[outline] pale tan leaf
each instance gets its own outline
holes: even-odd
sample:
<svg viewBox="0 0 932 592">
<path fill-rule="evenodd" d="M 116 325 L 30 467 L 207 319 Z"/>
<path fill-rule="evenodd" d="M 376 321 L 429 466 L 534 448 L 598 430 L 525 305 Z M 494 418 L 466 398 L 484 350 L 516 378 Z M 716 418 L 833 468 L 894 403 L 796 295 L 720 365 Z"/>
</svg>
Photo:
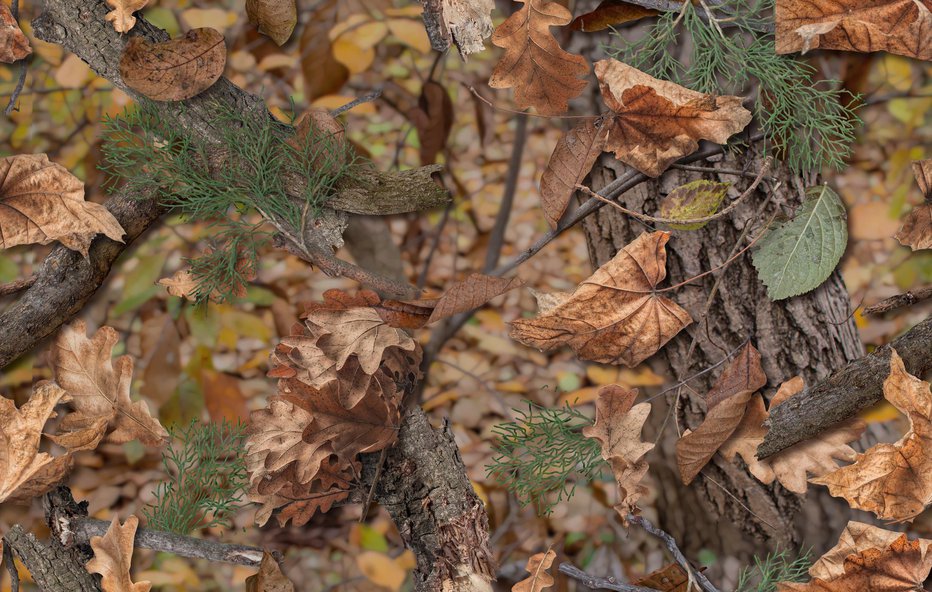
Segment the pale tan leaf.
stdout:
<svg viewBox="0 0 932 592">
<path fill-rule="evenodd" d="M 851 0 L 832 1 L 822 0 L 776 0 L 776 53 L 806 52 L 813 49 L 823 49 L 864 52 L 884 51 L 924 60 L 932 60 L 932 0 L 869 0 L 862 2 Z"/>
<path fill-rule="evenodd" d="M 251 483 L 256 483 L 273 473 L 280 472 L 293 463 L 294 469 L 294 477 L 300 485 L 310 483 L 318 473 L 322 464 L 333 452 L 332 447 L 321 441 L 309 443 L 303 441 L 303 433 L 311 425 L 312 416 L 308 411 L 290 401 L 274 398 L 269 403 L 267 408 L 254 411 L 250 414 L 249 435 L 244 446 L 246 465 Z"/>
<path fill-rule="evenodd" d="M 59 164 L 50 162 L 45 154 L 11 156 L 0 160 L 0 249 L 30 243 L 46 244 L 56 241 L 86 257 L 92 240 L 98 233 L 120 243 L 125 232 L 113 215 L 102 205 L 84 201 L 84 184 Z"/>
<path fill-rule="evenodd" d="M 116 516 L 104 536 L 95 536 L 90 538 L 90 544 L 94 552 L 94 558 L 87 563 L 86 568 L 89 573 L 96 573 L 102 576 L 101 585 L 103 592 L 148 592 L 151 588 L 151 583 L 147 581 L 133 583 L 130 572 L 135 533 L 138 526 L 138 520 L 135 516 L 129 516 L 122 526 Z"/>
<path fill-rule="evenodd" d="M 4 3 L 0 3 L 0 62 L 5 63 L 12 63 L 22 59 L 31 54 L 32 50 L 28 40 L 20 28 L 18 22 L 14 19 L 9 7 Z"/>
<path fill-rule="evenodd" d="M 529 577 L 515 584 L 512 588 L 512 592 L 539 592 L 554 585 L 554 577 L 548 572 L 556 556 L 556 552 L 549 548 L 546 553 L 537 553 L 529 558 L 525 569 L 530 573 Z"/>
<path fill-rule="evenodd" d="M 356 355 L 363 370 L 372 375 L 378 367 L 386 349 L 395 347 L 407 351 L 413 351 L 416 345 L 412 337 L 403 330 L 387 325 L 376 309 L 360 307 L 348 310 L 320 310 L 310 311 L 307 315 L 307 321 L 326 332 L 316 340 L 316 347 L 320 349 L 326 358 L 336 363 L 335 368 L 340 369 L 352 355 Z"/>
<path fill-rule="evenodd" d="M 294 583 L 289 580 L 282 572 L 278 563 L 272 555 L 265 550 L 257 573 L 246 578 L 246 592 L 294 592 L 295 588 Z"/>
<path fill-rule="evenodd" d="M 638 393 L 637 389 L 630 390 L 617 384 L 603 386 L 599 391 L 596 403 L 596 417 L 594 425 L 585 427 L 582 431 L 584 436 L 597 440 L 601 445 L 602 458 L 607 461 L 615 457 L 621 457 L 633 463 L 653 448 L 653 443 L 640 442 L 640 433 L 652 407 L 648 403 L 634 404 Z"/>
<path fill-rule="evenodd" d="M 575 290 L 570 298 L 534 319 L 519 319 L 512 323 L 511 336 L 524 344 L 546 350 L 569 344 L 581 359 L 633 367 L 652 355 L 683 328 L 693 321 L 688 313 L 671 300 L 657 293 L 656 286 L 666 275 L 666 260 L 665 245 L 670 235 L 666 231 L 643 234 L 622 249 Z"/>
<path fill-rule="evenodd" d="M 104 418 L 108 419 L 110 429 L 105 441 L 116 443 L 123 443 L 136 439 L 149 446 L 159 446 L 168 438 L 167 430 L 150 413 L 144 401 L 132 401 L 130 397 L 133 369 L 133 359 L 129 356 L 122 356 L 112 361 L 112 350 L 120 338 L 113 328 L 105 326 L 99 329 L 90 340 L 86 337 L 87 329 L 83 320 L 76 320 L 73 324 L 62 328 L 51 350 L 51 362 L 56 380 L 70 395 L 75 412 L 66 416 L 61 425 L 63 430 L 74 431 L 84 429 Z"/>
<path fill-rule="evenodd" d="M 657 177 L 677 160 L 696 151 L 700 140 L 708 140 L 724 145 L 731 136 L 743 130 L 751 120 L 752 114 L 743 107 L 741 97 L 708 95 L 690 90 L 668 81 L 659 80 L 617 60 L 607 59 L 596 62 L 595 72 L 600 84 L 603 101 L 614 113 L 614 124 L 609 131 L 605 149 L 615 153 L 616 158 L 651 177 Z"/>
<path fill-rule="evenodd" d="M 193 275 L 190 268 L 185 268 L 179 270 L 170 277 L 159 279 L 158 284 L 167 288 L 167 292 L 172 296 L 181 297 L 190 300 L 195 300 L 194 292 L 198 284 Z"/>
<path fill-rule="evenodd" d="M 886 530 L 877 526 L 855 521 L 849 521 L 842 532 L 836 545 L 813 563 L 808 572 L 811 577 L 827 580 L 836 578 L 844 574 L 844 562 L 848 556 L 870 548 L 883 549 L 889 547 L 902 533 Z M 926 551 L 932 542 L 919 539 Z"/>
<path fill-rule="evenodd" d="M 155 101 L 179 101 L 194 97 L 213 85 L 222 75 L 226 62 L 227 52 L 222 33 L 210 28 L 199 28 L 188 31 L 184 36 L 161 43 L 150 43 L 141 36 L 132 36 L 125 48 L 120 63 L 120 74 L 125 84 L 133 90 Z"/>
<path fill-rule="evenodd" d="M 500 278 L 477 273 L 473 273 L 466 279 L 455 284 L 445 291 L 436 304 L 428 320 L 429 324 L 451 317 L 457 314 L 470 311 L 479 307 L 498 296 L 523 285 L 522 281 L 518 278 Z"/>
<path fill-rule="evenodd" d="M 541 201 L 545 216 L 551 227 L 555 228 L 565 212 L 576 190 L 576 186 L 581 183 L 588 174 L 598 157 L 604 150 L 606 138 L 612 124 L 610 119 L 599 118 L 594 120 L 587 120 L 564 134 L 558 142 L 541 177 L 540 186 Z"/>
<path fill-rule="evenodd" d="M 279 47 L 288 41 L 297 23 L 297 9 L 295 0 L 246 0 L 246 10 L 250 22 L 256 24 L 260 32 L 271 38 Z"/>
<path fill-rule="evenodd" d="M 581 56 L 564 51 L 551 33 L 550 27 L 568 24 L 572 19 L 571 13 L 558 3 L 545 0 L 519 0 L 525 5 L 496 28 L 492 36 L 492 44 L 505 49 L 505 53 L 495 68 L 489 81 L 489 86 L 493 88 L 515 88 L 515 104 L 521 109 L 533 107 L 542 115 L 557 115 L 567 111 L 569 100 L 579 95 L 586 86 L 585 78 L 589 69 L 586 60 Z"/>
<path fill-rule="evenodd" d="M 108 4 L 113 10 L 105 15 L 105 20 L 112 23 L 114 30 L 120 33 L 125 33 L 131 30 L 136 24 L 136 19 L 133 13 L 140 10 L 145 7 L 149 0 L 106 0 Z"/>
</svg>

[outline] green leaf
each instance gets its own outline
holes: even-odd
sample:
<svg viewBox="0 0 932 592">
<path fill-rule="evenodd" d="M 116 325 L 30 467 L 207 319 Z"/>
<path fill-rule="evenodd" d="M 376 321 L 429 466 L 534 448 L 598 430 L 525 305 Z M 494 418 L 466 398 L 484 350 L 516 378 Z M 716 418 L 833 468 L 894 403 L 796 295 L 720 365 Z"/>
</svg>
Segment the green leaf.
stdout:
<svg viewBox="0 0 932 592">
<path fill-rule="evenodd" d="M 706 180 L 696 180 L 678 187 L 660 201 L 660 217 L 677 220 L 686 220 L 707 217 L 718 211 L 730 185 L 729 183 L 723 183 Z M 670 228 L 681 230 L 693 230 L 701 228 L 708 222 L 689 224 L 669 224 Z"/>
<path fill-rule="evenodd" d="M 823 283 L 833 271 L 845 250 L 847 242 L 847 225 L 845 208 L 838 195 L 827 185 L 807 189 L 806 199 L 792 220 L 780 223 L 768 230 L 751 257 L 762 281 L 766 285 L 770 299 L 779 300 L 809 292 Z"/>
</svg>

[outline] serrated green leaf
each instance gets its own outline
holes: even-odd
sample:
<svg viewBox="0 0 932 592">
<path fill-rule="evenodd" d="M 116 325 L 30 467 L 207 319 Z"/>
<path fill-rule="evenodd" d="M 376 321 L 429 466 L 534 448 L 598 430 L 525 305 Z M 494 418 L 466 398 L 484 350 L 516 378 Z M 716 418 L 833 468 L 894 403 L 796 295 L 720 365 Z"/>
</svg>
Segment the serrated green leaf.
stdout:
<svg viewBox="0 0 932 592">
<path fill-rule="evenodd" d="M 839 196 L 827 185 L 807 189 L 807 198 L 793 219 L 776 225 L 770 228 L 751 257 L 762 281 L 766 285 L 770 299 L 779 300 L 809 292 L 823 283 L 833 271 L 845 250 L 847 242 L 847 224 L 845 208 Z"/>
<path fill-rule="evenodd" d="M 731 184 L 704 180 L 696 180 L 677 187 L 660 202 L 660 217 L 676 220 L 686 220 L 707 217 L 717 212 Z M 689 224 L 669 224 L 670 228 L 681 230 L 693 230 L 701 228 L 708 222 Z"/>
</svg>

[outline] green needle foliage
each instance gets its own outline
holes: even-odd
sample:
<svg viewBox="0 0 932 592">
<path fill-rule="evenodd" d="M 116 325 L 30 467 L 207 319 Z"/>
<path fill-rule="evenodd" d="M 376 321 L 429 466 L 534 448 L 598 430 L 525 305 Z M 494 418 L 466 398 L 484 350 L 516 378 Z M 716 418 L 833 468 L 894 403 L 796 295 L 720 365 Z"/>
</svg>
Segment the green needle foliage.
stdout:
<svg viewBox="0 0 932 592">
<path fill-rule="evenodd" d="M 839 82 L 834 80 L 814 80 L 815 68 L 790 56 L 777 55 L 772 34 L 760 32 L 773 22 L 760 16 L 772 14 L 774 0 L 727 0 L 714 6 L 712 21 L 701 5 L 685 2 L 682 11 L 663 13 L 641 38 L 629 42 L 616 32 L 617 45 L 606 48 L 610 55 L 658 78 L 670 80 L 703 93 L 722 94 L 741 94 L 756 80 L 757 86 L 753 112 L 769 143 L 776 147 L 778 154 L 796 173 L 819 171 L 824 166 L 840 169 L 851 150 L 860 121 L 852 107 L 855 99 L 838 90 Z M 688 35 L 686 43 L 680 38 Z"/>
<path fill-rule="evenodd" d="M 108 188 L 112 190 L 119 186 L 131 195 L 143 196 L 156 195 L 165 206 L 193 221 L 207 221 L 217 227 L 206 255 L 191 262 L 192 272 L 199 285 L 194 294 L 200 303 L 212 297 L 222 301 L 242 292 L 256 264 L 258 250 L 269 238 L 263 228 L 266 221 L 277 230 L 293 237 L 302 235 L 310 220 L 317 216 L 340 182 L 361 164 L 348 144 L 323 131 L 313 129 L 301 138 L 294 136 L 294 129 L 265 116 L 249 117 L 216 103 L 214 127 L 222 132 L 220 145 L 206 145 L 193 139 L 190 134 L 159 113 L 151 102 L 143 101 L 120 117 L 105 120 L 104 164 L 100 168 L 108 174 Z M 307 185 L 301 196 L 288 195 L 285 181 L 301 177 Z"/>
<path fill-rule="evenodd" d="M 516 421 L 497 425 L 493 430 L 499 439 L 496 448 L 496 455 L 487 469 L 487 473 L 516 495 L 521 504 L 535 503 L 539 513 L 548 514 L 556 504 L 573 496 L 578 478 L 587 482 L 599 477 L 603 463 L 599 441 L 583 437 L 582 428 L 593 424 L 592 420 L 568 405 L 563 408 L 547 408 L 528 401 L 528 411 L 514 410 L 521 415 Z M 557 492 L 555 500 L 551 494 Z"/>
<path fill-rule="evenodd" d="M 809 579 L 808 570 L 812 563 L 810 555 L 806 550 L 799 556 L 792 555 L 785 551 L 768 554 L 765 559 L 755 558 L 755 565 L 744 569 L 741 574 L 735 592 L 776 592 L 778 582 L 802 582 Z"/>
<path fill-rule="evenodd" d="M 231 527 L 230 516 L 240 507 L 248 482 L 245 459 L 242 453 L 246 435 L 246 425 L 241 423 L 224 422 L 203 424 L 195 422 L 184 428 L 170 430 L 173 442 L 163 453 L 163 467 L 172 476 L 169 481 L 159 484 L 155 491 L 156 502 L 143 510 L 148 527 L 186 535 L 198 529 L 216 526 Z"/>
</svg>

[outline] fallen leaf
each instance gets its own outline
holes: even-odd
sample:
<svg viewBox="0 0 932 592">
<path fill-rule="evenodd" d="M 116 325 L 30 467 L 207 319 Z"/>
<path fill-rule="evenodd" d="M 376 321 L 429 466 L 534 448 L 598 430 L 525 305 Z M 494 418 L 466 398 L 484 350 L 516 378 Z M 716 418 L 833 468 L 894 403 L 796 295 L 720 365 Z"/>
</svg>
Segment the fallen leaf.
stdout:
<svg viewBox="0 0 932 592">
<path fill-rule="evenodd" d="M 659 217 L 675 220 L 685 220 L 702 218 L 716 214 L 723 201 L 731 184 L 701 179 L 687 183 L 676 188 L 659 202 Z M 699 229 L 705 226 L 708 222 L 701 222 L 690 224 L 669 224 L 671 228 L 679 230 L 692 230 Z"/>
<path fill-rule="evenodd" d="M 866 52 L 884 51 L 924 60 L 932 60 L 932 0 L 872 0 L 855 4 L 852 0 L 833 2 L 822 0 L 776 0 L 776 50 L 778 54 L 807 51 L 820 48 L 834 50 Z"/>
<path fill-rule="evenodd" d="M 554 577 L 548 572 L 556 556 L 556 552 L 549 548 L 546 553 L 537 553 L 529 558 L 525 569 L 529 572 L 530 576 L 523 580 L 515 584 L 512 588 L 512 592 L 539 592 L 554 585 Z"/>
<path fill-rule="evenodd" d="M 724 145 L 731 136 L 743 130 L 753 117 L 743 106 L 741 97 L 708 95 L 690 90 L 671 82 L 657 79 L 614 59 L 596 61 L 595 73 L 600 85 L 603 101 L 614 114 L 613 124 L 608 133 L 605 149 L 615 153 L 616 158 L 651 177 L 657 177 L 677 160 L 696 151 L 700 140 L 708 140 Z"/>
<path fill-rule="evenodd" d="M 0 247 L 7 248 L 22 244 L 48 244 L 55 241 L 87 257 L 91 242 L 98 233 L 120 243 L 125 232 L 118 222 L 103 205 L 84 201 L 84 184 L 59 164 L 50 162 L 45 154 L 12 156 L 0 159 Z"/>
<path fill-rule="evenodd" d="M 703 422 L 693 431 L 688 431 L 677 441 L 676 448 L 677 463 L 683 483 L 689 485 L 718 450 L 728 440 L 738 427 L 745 415 L 745 411 L 752 394 L 766 384 L 767 378 L 761 367 L 761 354 L 749 342 L 730 364 L 724 370 L 705 397 L 708 409 Z"/>
<path fill-rule="evenodd" d="M 658 11 L 627 2 L 623 0 L 603 0 L 595 9 L 574 19 L 570 25 L 570 29 L 586 32 L 595 32 L 604 30 L 614 26 L 639 20 L 646 17 L 658 15 Z"/>
<path fill-rule="evenodd" d="M 349 77 L 349 70 L 332 55 L 332 44 L 328 32 L 336 24 L 338 0 L 325 0 L 315 5 L 304 25 L 300 41 L 301 68 L 304 75 L 304 85 L 306 98 L 310 103 L 321 97 L 337 93 Z"/>
<path fill-rule="evenodd" d="M 635 585 L 646 587 L 661 592 L 690 592 L 690 577 L 680 565 L 676 563 L 672 563 L 660 569 L 650 573 L 634 582 Z"/>
<path fill-rule="evenodd" d="M 621 364 L 632 367 L 654 354 L 668 341 L 692 321 L 688 313 L 671 300 L 656 292 L 656 285 L 664 279 L 666 262 L 665 246 L 670 233 L 660 231 L 643 234 L 619 251 L 615 257 L 602 266 L 576 289 L 570 297 L 534 319 L 512 321 L 511 336 L 526 345 L 548 350 L 568 344 L 581 359 L 602 363 Z"/>
<path fill-rule="evenodd" d="M 289 580 L 282 572 L 278 563 L 272 555 L 265 550 L 257 573 L 246 578 L 246 592 L 294 592 L 295 588 L 294 583 Z"/>
<path fill-rule="evenodd" d="M 133 13 L 140 10 L 145 7 L 149 0 L 106 0 L 108 4 L 113 10 L 105 15 L 105 20 L 112 23 L 115 30 L 120 33 L 125 33 L 131 30 L 136 24 L 136 19 Z"/>
<path fill-rule="evenodd" d="M 193 275 L 190 268 L 186 268 L 176 271 L 171 277 L 159 279 L 158 284 L 167 288 L 167 292 L 172 296 L 181 297 L 190 300 L 195 300 L 194 292 L 198 284 Z"/>
<path fill-rule="evenodd" d="M 133 369 L 133 360 L 128 354 L 111 361 L 112 350 L 120 338 L 113 328 L 106 326 L 99 329 L 90 340 L 86 335 L 86 326 L 83 320 L 77 320 L 70 325 L 63 327 L 51 348 L 50 357 L 56 381 L 72 398 L 71 404 L 76 411 L 63 418 L 61 430 L 72 431 L 83 429 L 105 417 L 110 425 L 106 441 L 114 443 L 123 443 L 136 439 L 148 446 L 159 446 L 167 439 L 168 433 L 151 414 L 143 401 L 132 401 L 130 397 Z"/>
<path fill-rule="evenodd" d="M 362 573 L 369 581 L 378 586 L 397 592 L 401 590 L 409 571 L 395 559 L 384 553 L 373 551 L 363 551 L 356 556 L 356 563 Z"/>
<path fill-rule="evenodd" d="M 489 86 L 493 88 L 515 88 L 515 104 L 521 109 L 533 107 L 542 115 L 558 115 L 567 111 L 569 100 L 580 95 L 587 83 L 584 78 L 589 70 L 586 60 L 581 56 L 565 52 L 551 33 L 550 27 L 565 25 L 573 19 L 571 13 L 558 3 L 545 0 L 518 0 L 525 5 L 496 28 L 492 36 L 492 44 L 505 49 L 505 53 L 495 68 L 489 81 Z"/>
<path fill-rule="evenodd" d="M 484 42 L 493 32 L 491 13 L 494 7 L 494 0 L 441 0 L 443 18 L 461 55 L 465 59 L 468 55 L 485 50 Z"/>
<path fill-rule="evenodd" d="M 135 535 L 138 525 L 138 518 L 131 516 L 121 526 L 118 519 L 114 517 L 112 522 L 104 536 L 94 536 L 90 538 L 90 544 L 94 553 L 94 558 L 87 563 L 86 568 L 89 573 L 102 575 L 101 585 L 103 592 L 148 592 L 151 588 L 151 583 L 147 581 L 133 583 L 130 571 Z"/>
<path fill-rule="evenodd" d="M 422 165 L 428 165 L 436 162 L 437 156 L 445 147 L 454 122 L 454 109 L 452 101 L 445 86 L 433 80 L 426 80 L 422 87 L 417 106 L 408 111 L 408 117 L 416 128 L 420 145 L 420 160 Z"/>
<path fill-rule="evenodd" d="M 412 337 L 402 330 L 388 325 L 374 308 L 359 307 L 344 311 L 315 310 L 307 313 L 306 318 L 308 324 L 315 325 L 325 333 L 316 340 L 316 345 L 327 359 L 335 362 L 334 369 L 339 370 L 352 355 L 357 356 L 361 367 L 368 374 L 373 374 L 378 367 L 386 349 L 395 347 L 407 351 L 413 351 L 416 345 Z"/>
<path fill-rule="evenodd" d="M 295 0 L 246 0 L 246 10 L 249 21 L 257 25 L 260 32 L 271 38 L 279 47 L 288 41 L 297 23 L 297 9 Z"/>
<path fill-rule="evenodd" d="M 184 36 L 161 43 L 150 43 L 141 36 L 131 37 L 124 50 L 120 63 L 120 73 L 124 83 L 133 90 L 155 101 L 179 101 L 194 97 L 213 85 L 221 76 L 225 67 L 227 52 L 222 34 L 211 28 L 190 29 Z"/>
<path fill-rule="evenodd" d="M 929 383 L 908 374 L 898 353 L 893 349 L 890 361 L 890 372 L 883 385 L 884 398 L 909 417 L 911 429 L 895 444 L 885 443 L 876 444 L 862 454 L 858 454 L 853 463 L 811 481 L 828 487 L 832 496 L 845 498 L 853 508 L 871 512 L 884 520 L 911 521 L 932 502 L 932 445 L 932 394 Z"/>
<path fill-rule="evenodd" d="M 932 159 L 912 162 L 918 185 L 925 198 L 926 202 L 913 208 L 904 219 L 901 227 L 894 236 L 901 245 L 908 246 L 913 250 L 932 249 Z"/>
<path fill-rule="evenodd" d="M 31 54 L 32 50 L 28 40 L 20 28 L 18 22 L 14 19 L 9 7 L 4 3 L 0 3 L 0 62 L 7 63 L 13 63 L 22 59 Z"/>
</svg>

